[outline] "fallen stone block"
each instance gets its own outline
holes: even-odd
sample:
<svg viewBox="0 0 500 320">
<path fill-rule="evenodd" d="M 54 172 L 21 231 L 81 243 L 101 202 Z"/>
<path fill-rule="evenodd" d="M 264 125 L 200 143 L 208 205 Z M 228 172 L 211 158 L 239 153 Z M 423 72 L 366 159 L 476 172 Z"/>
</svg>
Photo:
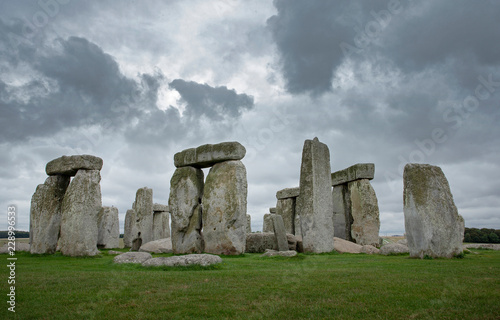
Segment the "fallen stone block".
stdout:
<svg viewBox="0 0 500 320">
<path fill-rule="evenodd" d="M 114 258 L 113 261 L 115 263 L 134 263 L 141 264 L 146 261 L 150 259 L 152 259 L 152 255 L 150 253 L 144 252 L 127 252 L 119 255 Z"/>
<path fill-rule="evenodd" d="M 216 264 L 222 263 L 222 259 L 218 256 L 209 254 L 191 254 L 187 255 L 179 256 L 153 258 L 146 261 L 141 266 L 148 267 L 152 267 L 165 266 L 169 267 L 186 266 L 195 265 L 204 266 L 208 266 Z"/>
</svg>

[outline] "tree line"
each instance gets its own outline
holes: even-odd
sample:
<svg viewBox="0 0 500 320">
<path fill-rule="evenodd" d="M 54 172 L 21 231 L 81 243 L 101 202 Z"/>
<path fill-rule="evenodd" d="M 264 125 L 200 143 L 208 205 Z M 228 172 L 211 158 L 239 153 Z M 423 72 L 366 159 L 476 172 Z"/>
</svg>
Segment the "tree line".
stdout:
<svg viewBox="0 0 500 320">
<path fill-rule="evenodd" d="M 473 243 L 500 243 L 500 230 L 484 228 L 479 229 L 475 228 L 465 228 L 464 237 L 464 242 Z"/>
</svg>

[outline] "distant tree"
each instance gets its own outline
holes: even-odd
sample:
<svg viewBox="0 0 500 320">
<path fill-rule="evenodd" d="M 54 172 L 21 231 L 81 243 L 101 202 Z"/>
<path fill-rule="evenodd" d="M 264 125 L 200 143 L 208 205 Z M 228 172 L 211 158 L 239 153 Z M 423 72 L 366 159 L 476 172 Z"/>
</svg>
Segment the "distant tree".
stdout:
<svg viewBox="0 0 500 320">
<path fill-rule="evenodd" d="M 464 242 L 469 243 L 473 242 L 470 233 L 465 233 L 464 238 Z"/>
<path fill-rule="evenodd" d="M 500 243 L 500 239 L 496 233 L 492 232 L 488 235 L 490 243 Z"/>
</svg>

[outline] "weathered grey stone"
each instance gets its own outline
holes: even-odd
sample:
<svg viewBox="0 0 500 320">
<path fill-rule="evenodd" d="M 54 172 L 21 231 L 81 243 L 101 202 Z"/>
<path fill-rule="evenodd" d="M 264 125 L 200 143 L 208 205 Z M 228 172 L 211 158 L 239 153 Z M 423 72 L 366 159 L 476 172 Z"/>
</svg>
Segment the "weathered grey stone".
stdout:
<svg viewBox="0 0 500 320">
<path fill-rule="evenodd" d="M 406 246 L 401 244 L 395 243 L 388 243 L 380 248 L 380 254 L 385 255 L 394 255 L 408 253 L 410 249 Z"/>
<path fill-rule="evenodd" d="M 123 240 L 125 249 L 126 248 L 131 248 L 132 246 L 132 241 L 137 232 L 135 217 L 135 210 L 133 209 L 128 209 L 125 216 L 124 227 L 124 235 Z"/>
<path fill-rule="evenodd" d="M 59 242 L 61 254 L 71 256 L 92 256 L 98 254 L 97 243 L 98 235 L 97 220 L 98 214 L 102 207 L 100 183 L 100 174 L 98 170 L 79 170 L 69 185 L 62 202 L 62 216 Z"/>
<path fill-rule="evenodd" d="M 204 248 L 203 237 L 201 233 L 202 225 L 202 211 L 201 200 L 203 193 L 204 186 L 203 181 L 204 176 L 202 170 L 192 167 L 177 168 L 172 177 L 170 183 L 170 190 L 169 205 L 171 216 L 171 236 L 173 249 L 174 253 L 198 253 L 203 252 Z"/>
<path fill-rule="evenodd" d="M 140 252 L 159 253 L 173 253 L 171 238 L 164 238 L 166 239 L 161 239 L 152 241 L 142 245 L 138 251 Z"/>
<path fill-rule="evenodd" d="M 276 213 L 282 217 L 286 232 L 289 233 L 294 234 L 295 210 L 296 203 L 295 202 L 295 198 L 288 198 L 282 199 L 277 200 Z"/>
<path fill-rule="evenodd" d="M 270 209 L 269 207 L 269 212 L 272 214 L 276 214 L 277 210 L 276 207 L 271 207 Z"/>
<path fill-rule="evenodd" d="M 86 170 L 96 170 L 100 171 L 103 165 L 103 161 L 101 158 L 90 155 L 75 155 L 71 156 L 63 156 L 59 158 L 53 160 L 46 164 L 46 171 L 47 175 L 65 175 L 72 176 L 76 175 L 77 171 L 81 169 Z"/>
<path fill-rule="evenodd" d="M 371 245 L 363 245 L 362 250 L 361 248 L 361 253 L 372 254 L 376 254 L 380 253 L 380 249 L 377 248 Z"/>
<path fill-rule="evenodd" d="M 273 222 L 274 234 L 275 234 L 278 246 L 278 251 L 287 251 L 288 249 L 288 243 L 286 235 L 286 233 L 283 221 L 282 216 L 281 216 L 277 214 L 272 214 L 271 217 Z"/>
<path fill-rule="evenodd" d="M 299 196 L 300 189 L 299 187 L 296 187 L 292 188 L 287 188 L 280 190 L 276 193 L 276 197 L 278 200 L 283 199 L 291 198 L 295 198 Z"/>
<path fill-rule="evenodd" d="M 246 148 L 238 142 L 224 142 L 217 144 L 208 144 L 200 146 L 196 148 L 187 149 L 175 154 L 174 157 L 174 165 L 177 167 L 189 166 L 199 168 L 205 168 L 210 167 L 217 163 L 233 160 L 240 160 L 246 155 Z"/>
<path fill-rule="evenodd" d="M 31 253 L 36 254 L 55 253 L 59 237 L 62 214 L 61 206 L 63 198 L 70 181 L 70 176 L 63 176 L 58 175 L 48 177 L 44 184 L 39 184 L 31 199 L 30 218 L 30 233 Z"/>
<path fill-rule="evenodd" d="M 15 241 L 14 244 L 14 248 L 15 250 L 12 249 L 12 244 L 6 243 L 1 247 L 0 248 L 0 254 L 10 253 L 12 251 L 18 252 L 22 251 L 26 252 L 30 252 L 30 246 L 28 243 L 18 242 L 20 241 Z"/>
<path fill-rule="evenodd" d="M 297 199 L 296 214 L 299 214 L 301 218 L 301 226 L 303 241 L 303 247 L 305 252 L 312 252 L 316 253 L 331 252 L 334 248 L 333 205 L 330 174 L 330 155 L 328 146 L 322 143 L 316 138 L 313 140 L 306 140 L 303 148 L 300 178 L 300 195 Z"/>
<path fill-rule="evenodd" d="M 153 239 L 156 240 L 162 239 L 171 237 L 170 236 L 169 214 L 169 212 L 167 212 L 155 211 L 153 217 Z"/>
<path fill-rule="evenodd" d="M 146 267 L 159 266 L 166 266 L 170 267 L 183 266 L 195 265 L 206 266 L 222 263 L 222 259 L 218 256 L 209 254 L 189 254 L 189 255 L 155 258 L 145 261 L 142 265 Z"/>
<path fill-rule="evenodd" d="M 274 233 L 252 233 L 246 235 L 246 253 L 263 253 L 267 249 L 278 250 L 278 246 L 276 237 Z M 286 237 L 288 245 L 288 250 L 296 250 L 297 246 L 297 237 L 291 234 L 286 234 Z"/>
<path fill-rule="evenodd" d="M 294 225 L 294 233 L 297 237 L 298 236 L 302 237 L 301 224 L 301 222 L 300 215 L 295 214 Z"/>
<path fill-rule="evenodd" d="M 250 233 L 252 232 L 251 229 L 251 215 L 247 214 L 246 216 L 247 220 L 246 225 L 246 233 Z"/>
<path fill-rule="evenodd" d="M 98 248 L 104 249 L 119 248 L 120 245 L 119 240 L 120 233 L 119 230 L 119 215 L 117 207 L 108 207 L 104 206 L 106 207 L 102 207 L 98 214 L 98 239 L 97 244 Z"/>
<path fill-rule="evenodd" d="M 352 217 L 350 207 L 350 198 L 347 185 L 338 185 L 333 187 L 332 193 L 333 201 L 334 223 L 334 233 L 336 237 L 350 241 L 352 241 L 351 232 Z"/>
<path fill-rule="evenodd" d="M 361 179 L 349 183 L 348 186 L 350 198 L 351 214 L 353 221 L 351 227 L 351 234 L 352 238 L 357 244 L 379 246 L 379 232 L 380 224 L 378 203 L 376 194 L 368 179 Z"/>
<path fill-rule="evenodd" d="M 263 233 L 273 233 L 274 231 L 271 215 L 270 213 L 268 214 L 264 214 L 263 219 Z"/>
<path fill-rule="evenodd" d="M 155 203 L 153 205 L 153 212 L 170 212 L 169 207 L 170 206 L 161 204 Z"/>
<path fill-rule="evenodd" d="M 214 254 L 237 255 L 245 252 L 246 219 L 247 201 L 247 184 L 246 169 L 241 161 L 226 161 L 228 162 L 218 163 L 213 166 L 207 176 L 202 200 L 203 210 L 203 234 L 205 242 L 205 252 Z"/>
<path fill-rule="evenodd" d="M 146 252 L 127 252 L 116 256 L 113 261 L 115 263 L 134 263 L 141 264 L 146 261 L 152 258 L 151 254 Z"/>
<path fill-rule="evenodd" d="M 408 246 L 408 241 L 405 239 L 400 239 L 402 240 L 398 240 L 397 243 L 402 244 Z"/>
<path fill-rule="evenodd" d="M 337 252 L 342 253 L 361 253 L 363 246 L 337 237 L 334 237 L 334 247 Z"/>
<path fill-rule="evenodd" d="M 133 205 L 135 212 L 135 226 L 133 231 L 135 231 L 132 237 L 132 244 L 131 248 L 133 252 L 139 249 L 143 243 L 153 241 L 153 190 L 146 187 L 144 187 L 137 190 L 136 195 L 135 201 Z"/>
<path fill-rule="evenodd" d="M 108 255 L 118 255 L 124 253 L 120 251 L 110 250 L 106 253 L 108 253 Z"/>
<path fill-rule="evenodd" d="M 331 173 L 332 186 L 343 184 L 353 181 L 363 179 L 368 179 L 370 180 L 374 178 L 375 167 L 373 163 L 362 163 L 360 164 L 356 164 L 345 169 Z"/>
<path fill-rule="evenodd" d="M 417 257 L 422 258 L 426 256 L 450 258 L 462 253 L 462 245 L 464 234 L 464 219 L 459 215 L 453 199 L 447 179 L 439 167 L 425 164 L 406 164 L 404 171 L 403 179 L 404 183 L 404 210 L 406 237 L 411 257 Z"/>
<path fill-rule="evenodd" d="M 267 251 L 260 257 L 271 257 L 276 256 L 289 257 L 293 257 L 297 255 L 297 252 L 295 251 L 277 251 L 269 249 L 265 250 Z"/>
</svg>

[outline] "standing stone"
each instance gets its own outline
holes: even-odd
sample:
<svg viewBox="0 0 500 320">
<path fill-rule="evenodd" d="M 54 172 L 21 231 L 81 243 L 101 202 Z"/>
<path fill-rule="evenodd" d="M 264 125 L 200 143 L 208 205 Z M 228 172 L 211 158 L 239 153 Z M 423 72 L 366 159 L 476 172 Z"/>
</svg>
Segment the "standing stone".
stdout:
<svg viewBox="0 0 500 320">
<path fill-rule="evenodd" d="M 62 213 L 61 230 L 59 243 L 61 254 L 71 256 L 92 256 L 98 254 L 97 245 L 98 232 L 97 223 L 98 214 L 102 207 L 101 196 L 101 191 L 99 182 L 101 178 L 98 170 L 79 170 L 71 182 L 65 194 L 62 204 Z"/>
<path fill-rule="evenodd" d="M 269 207 L 269 212 L 272 214 L 276 214 L 277 212 L 276 207 L 271 207 L 270 209 Z"/>
<path fill-rule="evenodd" d="M 31 199 L 30 220 L 30 242 L 31 246 L 30 250 L 32 254 L 50 254 L 55 253 L 59 237 L 61 220 L 62 213 L 61 209 L 63 198 L 70 181 L 70 176 L 55 175 L 47 178 L 44 184 L 39 184 Z"/>
<path fill-rule="evenodd" d="M 120 237 L 119 228 L 119 215 L 117 207 L 102 207 L 98 215 L 98 236 L 97 247 L 105 249 L 119 248 L 119 235 Z"/>
<path fill-rule="evenodd" d="M 124 235 L 123 240 L 125 249 L 126 248 L 131 248 L 132 246 L 132 242 L 133 238 L 137 231 L 136 232 L 135 219 L 135 210 L 133 209 L 128 209 L 125 216 L 124 227 Z"/>
<path fill-rule="evenodd" d="M 246 216 L 247 220 L 246 229 L 246 233 L 250 233 L 252 232 L 251 229 L 251 215 L 247 214 Z"/>
<path fill-rule="evenodd" d="M 281 215 L 283 220 L 286 232 L 290 234 L 294 234 L 294 230 L 295 208 L 295 198 L 287 198 L 285 199 L 281 199 L 277 200 L 276 213 L 279 215 Z"/>
<path fill-rule="evenodd" d="M 263 233 L 270 233 L 274 232 L 272 220 L 271 215 L 269 212 L 268 214 L 264 214 L 263 219 Z"/>
<path fill-rule="evenodd" d="M 405 227 L 410 257 L 424 258 L 425 256 L 450 258 L 463 252 L 462 243 L 464 235 L 464 219 L 459 215 L 452 196 L 448 182 L 440 167 L 425 164 L 406 164 L 404 171 L 404 205 Z"/>
<path fill-rule="evenodd" d="M 302 237 L 301 222 L 300 215 L 296 215 L 295 217 L 294 224 L 295 228 L 294 233 L 297 237 L 298 236 Z"/>
<path fill-rule="evenodd" d="M 282 216 L 281 216 L 277 214 L 272 214 L 271 216 L 273 223 L 273 227 L 278 246 L 278 251 L 288 251 L 288 244 L 287 237 L 284 224 L 283 221 Z"/>
<path fill-rule="evenodd" d="M 342 239 L 351 241 L 352 240 L 350 236 L 351 230 L 352 218 L 349 220 L 350 210 L 346 210 L 346 205 L 347 205 L 345 197 L 348 192 L 347 186 L 343 185 L 337 185 L 333 187 L 332 193 L 333 201 L 334 223 L 334 231 L 335 237 Z"/>
<path fill-rule="evenodd" d="M 202 170 L 192 167 L 182 167 L 175 170 L 170 182 L 170 190 L 169 205 L 171 216 L 171 233 L 172 245 L 174 253 L 199 253 L 203 252 L 204 248 L 203 238 L 201 233 L 202 225 L 202 213 L 201 200 L 204 188 L 203 181 L 204 176 Z"/>
<path fill-rule="evenodd" d="M 368 179 L 361 179 L 349 183 L 348 186 L 350 197 L 351 209 L 351 213 L 353 220 L 351 227 L 351 235 L 357 244 L 364 245 L 371 245 L 375 247 L 379 245 L 379 230 L 380 226 L 378 202 L 375 192 Z"/>
<path fill-rule="evenodd" d="M 312 252 L 316 253 L 329 252 L 334 251 L 333 203 L 331 185 L 330 153 L 327 145 L 320 142 L 317 137 L 312 140 L 306 140 L 304 144 L 302 159 L 300 178 L 300 195 L 297 200 L 297 209 L 298 213 L 301 217 L 301 227 L 302 231 L 304 252 Z"/>
<path fill-rule="evenodd" d="M 202 202 L 203 208 L 203 232 L 205 243 L 205 250 L 207 253 L 231 255 L 237 255 L 245 252 L 246 230 L 247 190 L 247 184 L 246 169 L 241 161 L 228 161 L 221 163 L 215 164 L 207 175 Z"/>
<path fill-rule="evenodd" d="M 132 237 L 132 250 L 134 251 L 138 250 L 141 246 L 143 244 L 153 241 L 153 190 L 146 187 L 144 187 L 137 190 L 136 194 L 136 198 L 133 206 L 135 211 L 135 227 L 136 229 Z"/>
<path fill-rule="evenodd" d="M 154 212 L 153 221 L 153 239 L 156 240 L 168 238 L 170 238 L 169 216 L 169 212 L 163 211 L 156 211 Z"/>
</svg>

